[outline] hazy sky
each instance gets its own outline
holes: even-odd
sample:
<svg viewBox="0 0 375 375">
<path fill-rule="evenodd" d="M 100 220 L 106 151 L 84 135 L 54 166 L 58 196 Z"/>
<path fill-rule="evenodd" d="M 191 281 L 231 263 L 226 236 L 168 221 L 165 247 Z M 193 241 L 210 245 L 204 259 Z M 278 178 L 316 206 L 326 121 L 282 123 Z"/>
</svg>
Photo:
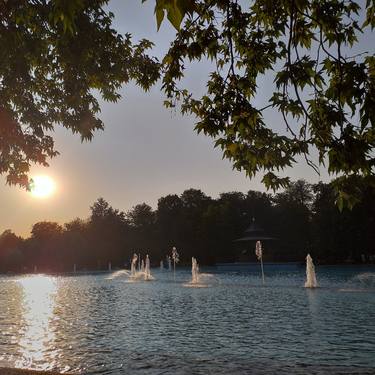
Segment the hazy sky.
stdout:
<svg viewBox="0 0 375 375">
<path fill-rule="evenodd" d="M 213 141 L 203 135 L 198 135 L 193 131 L 194 123 L 192 118 L 184 117 L 163 107 L 162 103 L 164 98 L 158 85 L 146 93 L 134 85 L 128 85 L 122 91 L 123 99 L 115 104 L 102 103 L 102 118 L 105 124 L 105 130 L 97 133 L 91 143 L 81 143 L 79 137 L 59 127 L 55 131 L 56 149 L 62 154 L 50 162 L 50 168 L 33 167 L 31 175 L 42 174 L 49 175 L 56 181 L 57 189 L 54 195 L 45 199 L 38 199 L 17 187 L 6 187 L 4 177 L 0 177 L 0 233 L 6 229 L 13 229 L 18 235 L 28 236 L 33 223 L 43 220 L 57 221 L 63 223 L 77 217 L 85 218 L 89 216 L 89 207 L 99 197 L 103 197 L 114 207 L 125 211 L 139 203 L 146 202 L 155 208 L 159 197 L 172 193 L 180 194 L 186 189 L 192 187 L 201 189 L 210 196 L 217 197 L 221 192 L 232 191 L 264 190 L 259 177 L 250 181 L 243 173 L 233 171 L 229 162 L 222 159 L 220 150 L 213 148 Z M 131 32 L 135 39 L 148 38 L 156 42 L 157 47 L 153 53 L 160 56 L 168 48 L 168 42 L 175 33 L 166 21 L 163 25 L 157 34 L 153 7 L 154 1 L 149 0 L 143 6 L 140 0 L 115 0 L 109 5 L 116 15 L 116 28 L 121 32 Z M 207 67 L 201 65 L 191 67 L 187 82 L 188 86 L 198 92 L 204 90 Z M 325 173 L 320 177 L 302 163 L 288 172 L 292 179 L 304 178 L 312 182 L 328 178 Z"/>
</svg>

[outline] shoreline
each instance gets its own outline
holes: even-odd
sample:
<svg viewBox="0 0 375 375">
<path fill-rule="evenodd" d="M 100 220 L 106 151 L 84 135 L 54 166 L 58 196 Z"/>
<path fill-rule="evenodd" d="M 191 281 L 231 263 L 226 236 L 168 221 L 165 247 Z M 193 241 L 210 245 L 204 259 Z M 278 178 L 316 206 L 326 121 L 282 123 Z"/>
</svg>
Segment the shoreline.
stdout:
<svg viewBox="0 0 375 375">
<path fill-rule="evenodd" d="M 110 270 L 78 270 L 75 272 L 70 271 L 54 272 L 45 271 L 35 272 L 0 272 L 0 276 L 8 276 L 31 275 L 39 275 L 62 276 L 80 276 L 101 274 L 112 273 L 118 271 L 130 271 L 130 268 L 114 268 Z M 200 264 L 200 266 L 210 268 L 215 268 L 219 269 L 225 267 L 237 267 L 241 268 L 251 266 L 258 266 L 259 262 L 253 261 L 255 262 L 219 262 L 212 265 L 208 265 Z M 316 263 L 315 267 L 352 267 L 375 268 L 375 263 Z M 305 267 L 305 262 L 290 261 L 280 262 L 270 261 L 268 262 L 262 262 L 268 266 L 295 266 L 296 268 Z M 181 264 L 178 268 L 191 268 L 191 264 Z M 150 268 L 158 269 L 160 266 L 153 266 Z"/>
<path fill-rule="evenodd" d="M 41 371 L 28 369 L 10 368 L 6 368 L 0 367 L 0 375 L 61 375 L 61 373 L 59 373 L 51 371 Z M 72 375 L 67 373 L 66 373 L 65 375 Z"/>
</svg>

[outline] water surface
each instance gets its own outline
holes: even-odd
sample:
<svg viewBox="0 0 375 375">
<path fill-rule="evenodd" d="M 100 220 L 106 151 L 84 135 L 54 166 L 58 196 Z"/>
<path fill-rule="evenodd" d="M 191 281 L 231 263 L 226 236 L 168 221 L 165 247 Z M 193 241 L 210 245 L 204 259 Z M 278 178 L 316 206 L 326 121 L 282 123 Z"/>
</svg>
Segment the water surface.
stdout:
<svg viewBox="0 0 375 375">
<path fill-rule="evenodd" d="M 186 287 L 191 275 L 188 269 L 177 269 L 175 281 L 172 272 L 151 270 L 156 280 L 131 282 L 124 272 L 76 276 L 27 275 L 23 276 L 0 276 L 0 367 L 15 367 L 95 374 L 276 374 L 375 374 L 375 269 L 362 267 L 317 267 L 317 275 L 320 288 L 313 290 L 304 288 L 305 270 L 294 266 L 272 266 L 265 264 L 266 285 L 262 285 L 258 267 L 211 269 L 204 270 L 208 275 L 201 280 L 205 287 L 198 288 Z"/>
</svg>

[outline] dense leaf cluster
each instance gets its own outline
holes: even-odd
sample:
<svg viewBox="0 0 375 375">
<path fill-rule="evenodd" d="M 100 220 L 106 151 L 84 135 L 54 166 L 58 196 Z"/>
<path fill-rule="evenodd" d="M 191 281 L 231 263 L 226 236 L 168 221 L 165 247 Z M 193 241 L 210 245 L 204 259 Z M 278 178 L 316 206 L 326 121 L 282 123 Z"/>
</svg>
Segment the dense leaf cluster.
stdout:
<svg viewBox="0 0 375 375">
<path fill-rule="evenodd" d="M 231 160 L 234 168 L 245 171 L 250 177 L 262 172 L 265 186 L 274 189 L 288 186 L 289 178 L 279 173 L 303 158 L 316 172 L 323 164 L 334 177 L 340 176 L 335 185 L 339 206 L 352 206 L 358 201 L 357 186 L 353 186 L 358 176 L 365 177 L 367 185 L 374 184 L 375 106 L 375 58 L 373 50 L 351 55 L 351 48 L 358 46 L 358 35 L 364 31 L 372 36 L 375 25 L 375 0 L 358 1 L 350 0 L 253 0 L 248 2 L 235 0 L 155 0 L 155 12 L 158 28 L 165 17 L 177 28 L 177 33 L 161 65 L 146 53 L 153 43 L 143 40 L 133 46 L 129 35 L 121 36 L 112 26 L 113 15 L 104 9 L 108 0 L 40 0 L 1 1 L 0 8 L 0 174 L 6 174 L 8 183 L 19 183 L 27 186 L 27 173 L 31 163 L 47 164 L 48 158 L 56 155 L 52 137 L 48 134 L 58 123 L 79 134 L 83 140 L 91 138 L 95 130 L 103 128 L 96 93 L 106 100 L 118 101 L 120 87 L 133 78 L 145 90 L 161 76 L 167 107 L 180 105 L 183 113 L 193 114 L 197 120 L 195 129 L 213 138 L 225 157 Z M 210 60 L 213 67 L 207 81 L 207 89 L 204 95 L 197 97 L 183 86 L 189 63 Z M 259 87 L 264 76 L 275 78 L 272 87 Z M 277 122 L 270 122 L 268 112 L 272 110 L 279 114 Z M 317 161 L 311 155 L 318 154 Z"/>
<path fill-rule="evenodd" d="M 82 140 L 90 140 L 95 130 L 102 129 L 104 125 L 98 116 L 100 109 L 98 102 L 98 96 L 107 101 L 116 101 L 120 98 L 119 91 L 123 84 L 133 80 L 145 90 L 159 78 L 158 62 L 145 53 L 153 44 L 145 39 L 133 46 L 130 35 L 121 36 L 112 26 L 113 14 L 104 10 L 107 0 L 89 0 L 67 1 L 63 0 L 45 1 L 11 0 L 1 2 L 0 7 L 0 174 L 6 174 L 8 183 L 27 186 L 28 182 L 27 174 L 32 163 L 46 165 L 49 158 L 57 154 L 51 132 L 58 123 L 80 135 Z"/>
<path fill-rule="evenodd" d="M 235 169 L 243 170 L 251 177 L 260 172 L 267 188 L 286 187 L 290 180 L 277 173 L 292 166 L 302 158 L 318 173 L 320 165 L 324 165 L 331 174 L 343 176 L 336 184 L 340 203 L 352 207 L 356 200 L 348 190 L 348 186 L 359 176 L 367 177 L 368 183 L 374 183 L 375 160 L 374 156 L 375 136 L 375 61 L 374 50 L 351 56 L 350 51 L 358 42 L 358 35 L 364 31 L 372 34 L 375 26 L 375 1 L 362 2 L 347 0 L 255 0 L 248 2 L 233 0 L 197 0 L 183 6 L 176 0 L 157 1 L 156 16 L 162 7 L 169 13 L 183 13 L 186 20 L 177 22 L 181 17 L 168 17 L 179 31 L 163 62 L 163 86 L 169 100 L 164 103 L 170 107 L 181 103 L 182 111 L 197 116 L 196 130 L 214 138 L 217 146 L 223 150 L 223 156 L 232 160 Z M 207 81 L 207 91 L 201 98 L 184 88 L 184 78 L 188 73 L 189 61 L 212 60 L 213 69 Z M 275 78 L 273 87 L 259 87 L 260 80 L 265 75 Z M 276 123 L 270 123 L 266 112 L 275 109 L 280 115 Z M 318 162 L 311 156 L 315 150 L 318 155 Z"/>
<path fill-rule="evenodd" d="M 122 267 L 129 262 L 134 252 L 150 255 L 152 263 L 156 265 L 170 253 L 173 246 L 177 247 L 183 264 L 189 264 L 192 256 L 196 257 L 201 264 L 211 264 L 222 261 L 255 261 L 255 241 L 248 243 L 235 242 L 253 220 L 277 240 L 263 242 L 264 261 L 304 261 L 307 252 L 311 253 L 315 261 L 322 263 L 360 262 L 375 259 L 375 234 L 373 230 L 375 222 L 375 190 L 367 187 L 363 190 L 364 199 L 350 211 L 346 210 L 340 213 L 335 203 L 335 196 L 332 184 L 311 185 L 301 180 L 291 184 L 289 188 L 273 196 L 265 193 L 250 191 L 246 194 L 238 192 L 223 193 L 216 199 L 212 199 L 199 190 L 191 189 L 184 191 L 180 196 L 173 194 L 160 198 L 156 211 L 143 202 L 126 213 L 114 209 L 103 199 L 98 199 L 91 208 L 91 216 L 86 220 L 76 219 L 62 226 L 53 222 L 41 222 L 34 224 L 30 238 L 22 239 L 7 229 L 0 237 L 0 271 L 31 272 L 36 266 L 39 271 L 72 271 L 75 263 L 78 270 L 106 269 L 110 261 L 113 267 Z"/>
</svg>

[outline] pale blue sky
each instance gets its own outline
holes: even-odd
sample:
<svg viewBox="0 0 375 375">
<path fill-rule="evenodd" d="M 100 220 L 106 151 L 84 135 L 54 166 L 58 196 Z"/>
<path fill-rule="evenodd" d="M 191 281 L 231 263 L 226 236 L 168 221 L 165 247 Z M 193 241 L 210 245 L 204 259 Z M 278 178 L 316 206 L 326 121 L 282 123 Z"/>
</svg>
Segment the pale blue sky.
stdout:
<svg viewBox="0 0 375 375">
<path fill-rule="evenodd" d="M 47 199 L 36 199 L 17 187 L 5 187 L 5 178 L 0 176 L 0 233 L 4 230 L 10 228 L 20 235 L 27 236 L 33 223 L 43 220 L 57 221 L 63 223 L 77 217 L 86 218 L 89 214 L 89 207 L 99 197 L 103 197 L 116 208 L 126 211 L 138 203 L 146 202 L 155 208 L 159 197 L 172 193 L 178 194 L 191 187 L 202 189 L 206 194 L 216 197 L 222 192 L 233 191 L 264 190 L 259 177 L 250 181 L 243 173 L 233 171 L 229 162 L 222 159 L 220 150 L 213 148 L 213 141 L 203 135 L 198 135 L 193 131 L 194 121 L 189 117 L 183 117 L 178 113 L 165 109 L 162 104 L 164 98 L 158 85 L 146 93 L 132 84 L 122 90 L 123 99 L 115 104 L 102 103 L 102 117 L 106 127 L 103 132 L 98 132 L 91 143 L 80 144 L 79 137 L 57 127 L 54 134 L 57 149 L 62 154 L 51 161 L 49 168 L 33 167 L 32 174 L 47 174 L 56 180 L 57 189 L 54 195 Z M 148 0 L 143 6 L 140 0 L 116 0 L 111 2 L 110 7 L 116 15 L 116 28 L 121 32 L 131 32 L 135 39 L 146 38 L 153 40 L 157 46 L 154 53 L 160 57 L 168 46 L 168 41 L 174 36 L 174 30 L 165 22 L 157 34 L 153 8 L 154 1 Z M 189 71 L 186 81 L 188 86 L 196 92 L 204 91 L 206 74 L 208 70 L 208 64 L 195 64 Z M 325 171 L 320 178 L 303 163 L 288 171 L 292 179 L 304 178 L 312 182 L 327 178 Z M 271 115 L 270 120 L 278 123 L 278 115 Z"/>
</svg>

